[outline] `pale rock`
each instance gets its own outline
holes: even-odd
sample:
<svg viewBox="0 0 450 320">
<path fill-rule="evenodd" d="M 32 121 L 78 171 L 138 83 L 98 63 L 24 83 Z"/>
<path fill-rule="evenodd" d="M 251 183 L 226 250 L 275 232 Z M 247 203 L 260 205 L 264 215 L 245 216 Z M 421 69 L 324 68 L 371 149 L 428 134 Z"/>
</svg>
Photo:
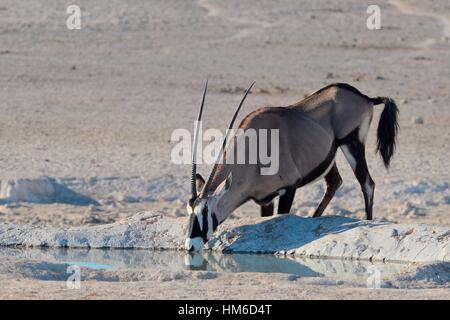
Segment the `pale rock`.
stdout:
<svg viewBox="0 0 450 320">
<path fill-rule="evenodd" d="M 411 122 L 414 124 L 420 124 L 420 125 L 424 124 L 424 120 L 423 118 L 419 116 L 414 116 L 416 117 L 412 117 Z"/>
<path fill-rule="evenodd" d="M 394 261 L 417 262 L 450 261 L 450 230 L 444 227 L 415 224 L 398 224 L 376 221 L 365 221 L 339 216 L 327 216 L 319 218 L 309 218 L 292 215 L 283 215 L 246 225 L 239 225 L 240 219 L 226 221 L 204 248 L 221 252 L 250 253 L 266 253 L 326 258 L 355 259 L 377 261 Z M 162 249 L 182 249 L 184 241 L 187 218 L 178 218 L 166 216 L 158 213 L 144 212 L 115 223 L 105 225 L 76 227 L 65 229 L 53 227 L 21 226 L 0 222 L 0 246 L 62 247 L 85 248 L 123 248 Z"/>
<path fill-rule="evenodd" d="M 43 201 L 48 200 L 55 196 L 55 188 L 53 183 L 51 179 L 47 177 L 42 177 L 35 179 L 18 179 L 16 180 L 12 179 L 2 180 L 0 188 L 0 200 L 5 203 L 14 202 L 39 202 Z"/>
</svg>

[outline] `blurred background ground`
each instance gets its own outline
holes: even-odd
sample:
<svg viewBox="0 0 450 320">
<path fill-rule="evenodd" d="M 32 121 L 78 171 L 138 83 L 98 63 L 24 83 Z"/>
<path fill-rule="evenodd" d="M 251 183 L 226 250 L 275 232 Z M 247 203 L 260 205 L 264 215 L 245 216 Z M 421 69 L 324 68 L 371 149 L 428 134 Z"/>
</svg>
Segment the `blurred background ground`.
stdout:
<svg viewBox="0 0 450 320">
<path fill-rule="evenodd" d="M 308 94 L 332 82 L 348 82 L 370 96 L 390 96 L 396 100 L 400 109 L 400 133 L 397 152 L 390 171 L 385 171 L 379 158 L 374 155 L 376 126 L 381 107 L 376 108 L 376 116 L 369 135 L 367 155 L 372 175 L 377 184 L 374 217 L 394 221 L 419 220 L 427 223 L 448 224 L 449 189 L 450 77 L 450 6 L 447 1 L 380 1 L 382 30 L 369 30 L 366 26 L 368 1 L 215 1 L 211 0 L 189 1 L 78 1 L 81 11 L 81 30 L 67 30 L 66 23 L 68 2 L 52 1 L 22 2 L 3 0 L 0 7 L 0 175 L 3 186 L 10 180 L 48 176 L 78 193 L 96 199 L 97 205 L 62 204 L 57 201 L 36 201 L 42 204 L 8 200 L 3 191 L 0 209 L 0 221 L 65 225 L 109 222 L 141 210 L 161 210 L 168 214 L 184 215 L 184 205 L 188 192 L 189 166 L 170 163 L 171 133 L 176 128 L 191 128 L 204 81 L 208 76 L 210 84 L 204 118 L 206 126 L 223 130 L 246 86 L 255 79 L 256 85 L 240 117 L 261 106 L 293 104 Z M 338 155 L 338 164 L 344 178 L 344 185 L 326 213 L 363 217 L 363 202 L 359 187 L 343 157 Z M 298 191 L 293 213 L 310 215 L 323 194 L 323 185 L 317 184 Z M 258 208 L 251 203 L 236 211 L 235 215 L 258 215 Z M 200 168 L 206 174 L 207 166 Z"/>
</svg>

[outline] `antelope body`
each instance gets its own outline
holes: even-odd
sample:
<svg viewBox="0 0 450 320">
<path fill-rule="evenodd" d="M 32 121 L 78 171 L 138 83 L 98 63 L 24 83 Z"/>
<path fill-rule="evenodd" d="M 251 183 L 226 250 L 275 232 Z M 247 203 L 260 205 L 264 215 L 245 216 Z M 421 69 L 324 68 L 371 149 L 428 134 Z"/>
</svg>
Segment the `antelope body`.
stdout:
<svg viewBox="0 0 450 320">
<path fill-rule="evenodd" d="M 396 134 L 398 129 L 397 118 L 398 109 L 392 99 L 384 97 L 370 98 L 348 84 L 337 83 L 322 88 L 298 103 L 287 107 L 267 107 L 259 109 L 246 116 L 238 127 L 244 131 L 250 129 L 279 129 L 279 171 L 272 175 L 261 175 L 260 170 L 263 166 L 259 161 L 255 164 L 235 164 L 226 162 L 226 158 L 237 151 L 236 136 L 225 151 L 225 140 L 223 146 L 223 161 L 216 163 L 206 182 L 195 170 L 195 161 L 193 161 L 192 186 L 192 195 L 187 207 L 190 219 L 185 247 L 188 250 L 199 250 L 211 237 L 217 226 L 227 218 L 232 211 L 250 199 L 261 205 L 261 216 L 272 216 L 274 207 L 273 201 L 275 197 L 279 196 L 278 214 L 289 213 L 297 188 L 324 178 L 328 186 L 325 195 L 314 214 L 314 218 L 321 215 L 342 183 L 335 161 L 336 152 L 339 147 L 343 152 L 361 186 L 365 202 L 366 218 L 371 221 L 375 185 L 369 173 L 365 157 L 365 142 L 373 114 L 373 105 L 385 104 L 379 121 L 377 149 L 380 153 L 387 169 L 394 151 Z M 231 128 L 239 110 L 251 86 L 243 99 L 230 124 Z M 199 116 L 200 120 L 206 90 L 206 85 Z"/>
</svg>

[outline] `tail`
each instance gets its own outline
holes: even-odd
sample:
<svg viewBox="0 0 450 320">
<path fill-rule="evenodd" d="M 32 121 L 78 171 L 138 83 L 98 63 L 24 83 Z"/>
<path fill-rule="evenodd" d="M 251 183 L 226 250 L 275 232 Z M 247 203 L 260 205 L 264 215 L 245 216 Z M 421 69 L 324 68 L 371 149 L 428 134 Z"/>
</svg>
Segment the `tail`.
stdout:
<svg viewBox="0 0 450 320">
<path fill-rule="evenodd" d="M 387 170 L 389 168 L 390 162 L 396 148 L 396 138 L 399 127 L 398 122 L 398 109 L 396 104 L 394 100 L 390 98 L 384 97 L 379 97 L 375 98 L 370 98 L 371 102 L 375 105 L 384 104 L 385 106 L 381 114 L 378 126 L 377 133 L 377 152 L 380 152 L 382 159 Z"/>
</svg>

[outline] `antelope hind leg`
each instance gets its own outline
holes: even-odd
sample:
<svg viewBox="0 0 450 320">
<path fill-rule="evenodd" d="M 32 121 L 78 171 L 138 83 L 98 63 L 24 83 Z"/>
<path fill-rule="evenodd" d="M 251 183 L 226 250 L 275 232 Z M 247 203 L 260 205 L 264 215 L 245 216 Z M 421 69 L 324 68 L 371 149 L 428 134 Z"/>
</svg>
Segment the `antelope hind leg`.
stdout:
<svg viewBox="0 0 450 320">
<path fill-rule="evenodd" d="M 325 180 L 327 185 L 327 189 L 325 194 L 321 202 L 315 212 L 313 216 L 314 217 L 320 217 L 332 199 L 335 194 L 335 193 L 342 184 L 342 179 L 337 168 L 337 167 L 335 162 L 333 166 L 325 177 Z"/>
<path fill-rule="evenodd" d="M 347 144 L 341 146 L 341 150 L 342 150 L 354 173 L 361 187 L 364 196 L 366 215 L 366 220 L 372 220 L 373 204 L 374 194 L 375 188 L 375 184 L 370 175 L 366 161 L 365 154 L 365 147 L 363 143 L 355 139 L 351 141 Z"/>
</svg>

